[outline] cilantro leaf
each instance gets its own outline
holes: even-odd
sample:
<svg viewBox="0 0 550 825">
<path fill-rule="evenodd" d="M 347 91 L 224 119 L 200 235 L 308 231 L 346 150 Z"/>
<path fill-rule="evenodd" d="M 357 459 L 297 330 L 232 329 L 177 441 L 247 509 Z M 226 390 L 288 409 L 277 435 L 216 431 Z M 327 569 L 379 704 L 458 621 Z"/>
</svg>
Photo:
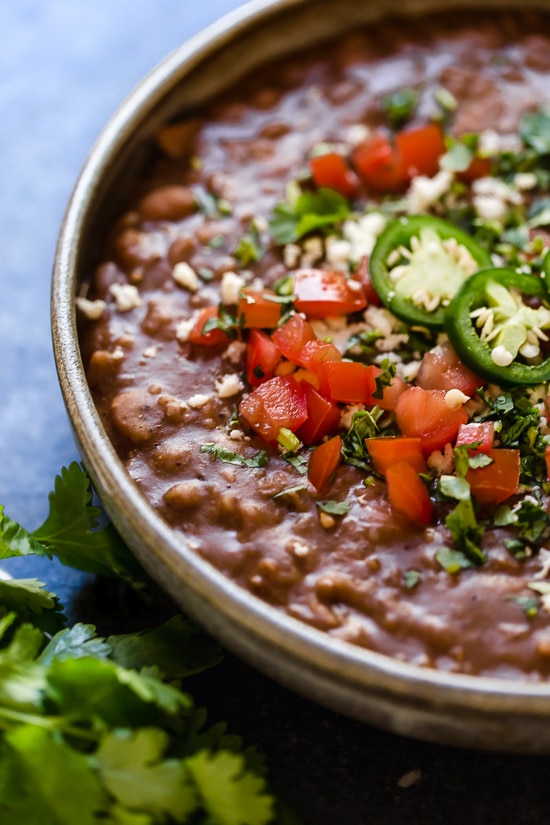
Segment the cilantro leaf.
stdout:
<svg viewBox="0 0 550 825">
<path fill-rule="evenodd" d="M 38 822 L 42 825 L 58 825 L 62 823 L 78 823 L 82 825 L 96 825 L 98 813 L 107 807 L 107 797 L 98 775 L 88 758 L 71 747 L 54 732 L 42 729 L 36 725 L 20 725 L 5 734 L 5 758 L 11 757 L 11 767 L 18 785 L 26 792 L 14 798 L 9 790 L 0 802 L 0 820 L 5 823 L 4 812 L 17 812 L 20 823 Z M 67 793 L 68 788 L 77 788 L 79 793 Z M 40 810 L 40 818 L 35 820 L 33 811 Z"/>
<path fill-rule="evenodd" d="M 350 210 L 347 200 L 335 190 L 321 188 L 315 192 L 299 192 L 292 202 L 285 201 L 277 204 L 274 208 L 272 216 L 269 222 L 269 228 L 274 243 L 282 245 L 294 242 L 312 231 L 329 229 L 341 223 L 348 217 Z"/>
<path fill-rule="evenodd" d="M 184 822 L 198 806 L 198 798 L 183 761 L 175 759 L 163 759 L 163 755 L 169 744 L 169 735 L 157 728 L 143 728 L 137 731 L 115 730 L 103 738 L 95 755 L 101 776 L 107 789 L 120 804 L 128 808 L 147 812 L 161 820 L 170 815 L 178 822 Z"/>
<path fill-rule="evenodd" d="M 61 612 L 62 607 L 57 596 L 47 591 L 43 583 L 35 579 L 21 579 L 0 580 L 0 616 L 5 612 L 13 611 L 17 613 L 20 622 L 28 621 L 33 623 L 43 631 L 49 633 L 55 633 L 64 627 L 65 618 Z"/>
<path fill-rule="evenodd" d="M 223 751 L 217 754 L 200 751 L 186 760 L 186 764 L 192 776 L 205 807 L 212 820 L 219 825 L 267 825 L 273 818 L 273 798 L 266 793 L 265 779 L 245 769 L 243 757 L 239 754 L 235 754 Z"/>
<path fill-rule="evenodd" d="M 542 108 L 538 111 L 524 114 L 520 120 L 519 131 L 521 137 L 525 144 L 531 147 L 540 155 L 546 155 L 550 154 L 550 111 L 546 108 Z"/>
<path fill-rule="evenodd" d="M 264 466 L 268 463 L 269 459 L 265 451 L 261 450 L 252 457 L 246 457 L 240 454 L 228 450 L 213 443 L 204 443 L 200 449 L 200 453 L 208 453 L 214 458 L 226 463 L 244 467 L 258 468 Z"/>
<path fill-rule="evenodd" d="M 435 558 L 444 570 L 451 575 L 458 573 L 462 569 L 466 569 L 472 567 L 472 563 L 463 552 L 446 547 L 444 547 L 437 552 Z"/>
<path fill-rule="evenodd" d="M 477 566 L 484 564 L 487 558 L 481 548 L 481 541 L 483 534 L 483 528 L 477 521 L 471 497 L 459 500 L 456 506 L 447 517 L 445 523 L 451 534 L 455 550 L 463 554 L 469 561 Z"/>
<path fill-rule="evenodd" d="M 52 638 L 38 657 L 38 662 L 48 667 L 54 660 L 74 659 L 85 657 L 94 657 L 100 659 L 107 659 L 111 654 L 111 647 L 102 638 L 98 637 L 94 626 L 80 623 L 76 623 L 73 627 L 63 629 Z"/>
<path fill-rule="evenodd" d="M 41 543 L 49 554 L 53 554 L 64 564 L 94 574 L 110 576 L 119 576 L 134 584 L 144 583 L 144 573 L 111 523 L 99 528 L 99 521 L 103 511 L 92 503 L 91 479 L 80 464 L 74 462 L 67 468 L 63 468 L 55 480 L 55 486 L 49 497 L 50 508 L 48 516 L 42 525 L 32 532 L 33 539 Z"/>
<path fill-rule="evenodd" d="M 4 514 L 4 507 L 0 504 L 0 559 L 30 555 L 36 555 L 41 556 L 48 555 L 46 548 L 19 524 Z"/>
<path fill-rule="evenodd" d="M 351 506 L 349 502 L 345 501 L 341 502 L 337 502 L 333 500 L 329 500 L 324 502 L 320 501 L 316 502 L 317 507 L 323 512 L 329 514 L 342 516 L 349 512 Z"/>
<path fill-rule="evenodd" d="M 349 428 L 342 440 L 342 447 L 341 451 L 343 460 L 352 465 L 362 469 L 372 470 L 370 456 L 366 447 L 365 439 L 376 435 L 379 430 L 377 422 L 383 411 L 374 408 L 372 411 L 362 410 L 355 412 L 352 416 L 352 420 Z"/>
<path fill-rule="evenodd" d="M 120 665 L 126 668 L 137 669 L 155 664 L 162 672 L 164 677 L 180 679 L 200 672 L 217 664 L 221 659 L 219 645 L 198 627 L 181 615 L 177 615 L 159 627 L 139 632 L 109 637 L 108 641 L 114 660 Z"/>
</svg>

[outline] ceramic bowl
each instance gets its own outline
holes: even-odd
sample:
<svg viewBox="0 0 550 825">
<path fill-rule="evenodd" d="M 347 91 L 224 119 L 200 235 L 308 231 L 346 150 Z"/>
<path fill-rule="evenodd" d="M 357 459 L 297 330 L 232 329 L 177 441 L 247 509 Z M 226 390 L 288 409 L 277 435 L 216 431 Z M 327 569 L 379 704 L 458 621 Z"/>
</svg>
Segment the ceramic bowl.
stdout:
<svg viewBox="0 0 550 825">
<path fill-rule="evenodd" d="M 250 595 L 205 562 L 154 511 L 131 480 L 106 435 L 89 392 L 80 355 L 74 307 L 78 285 L 92 273 L 98 240 L 117 212 L 126 183 L 146 162 L 148 141 L 160 124 L 212 95 L 261 62 L 391 13 L 395 5 L 387 0 L 253 0 L 180 47 L 146 77 L 109 121 L 93 148 L 78 179 L 61 228 L 55 262 L 52 298 L 53 338 L 60 383 L 81 455 L 107 512 L 146 570 L 184 610 L 232 651 L 284 685 L 321 704 L 394 732 L 442 743 L 489 749 L 536 753 L 550 752 L 550 685 L 452 674 L 412 666 L 332 638 L 291 618 Z M 402 0 L 399 11 L 411 15 L 445 6 L 467 10 L 481 5 L 473 0 Z M 550 7 L 550 1 L 481 0 L 484 7 Z"/>
</svg>

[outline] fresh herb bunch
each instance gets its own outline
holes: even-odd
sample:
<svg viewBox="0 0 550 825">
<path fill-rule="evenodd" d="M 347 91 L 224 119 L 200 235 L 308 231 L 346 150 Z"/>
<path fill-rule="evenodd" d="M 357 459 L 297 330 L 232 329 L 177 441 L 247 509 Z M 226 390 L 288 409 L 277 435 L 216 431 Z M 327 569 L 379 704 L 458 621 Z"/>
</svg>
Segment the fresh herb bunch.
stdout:
<svg viewBox="0 0 550 825">
<path fill-rule="evenodd" d="M 147 825 L 183 823 L 190 825 L 298 825 L 298 820 L 269 789 L 262 757 L 252 748 L 243 748 L 240 738 L 228 735 L 223 724 L 205 728 L 206 714 L 182 687 L 182 680 L 220 662 L 219 646 L 179 613 L 159 628 L 101 639 L 94 626 L 79 623 L 67 628 L 59 598 L 36 579 L 0 579 L 0 820 L 3 825 L 80 825 Z M 147 585 L 147 578 L 110 523 L 100 527 L 101 510 L 93 504 L 90 478 L 79 464 L 73 463 L 58 476 L 50 500 L 49 514 L 42 526 L 31 533 L 0 511 L 0 557 L 55 556 L 65 564 L 96 574 L 118 576 L 140 589 Z"/>
</svg>

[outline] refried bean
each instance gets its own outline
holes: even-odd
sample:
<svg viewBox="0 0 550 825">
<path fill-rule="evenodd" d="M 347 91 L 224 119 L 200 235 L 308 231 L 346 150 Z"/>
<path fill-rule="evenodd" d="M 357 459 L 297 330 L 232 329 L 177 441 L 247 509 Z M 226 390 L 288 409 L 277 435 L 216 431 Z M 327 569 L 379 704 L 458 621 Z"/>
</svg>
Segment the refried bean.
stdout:
<svg viewBox="0 0 550 825">
<path fill-rule="evenodd" d="M 514 144 L 522 115 L 550 104 L 549 19 L 535 14 L 495 14 L 468 19 L 448 15 L 382 25 L 263 68 L 190 116 L 159 130 L 155 160 L 128 194 L 127 208 L 104 242 L 102 262 L 88 288 L 87 299 L 106 303 L 99 319 L 82 308 L 79 318 L 82 351 L 95 404 L 122 461 L 153 507 L 213 565 L 252 594 L 327 634 L 419 666 L 513 679 L 547 680 L 550 670 L 550 568 L 550 545 L 534 539 L 519 555 L 509 549 L 518 531 L 503 519 L 486 521 L 483 506 L 476 510 L 483 526 L 484 564 L 443 565 L 441 548 L 466 555 L 452 546 L 447 517 L 453 505 L 435 494 L 434 480 L 448 473 L 453 451 L 442 449 L 429 461 L 433 517 L 422 525 L 392 505 L 384 475 L 341 460 L 323 491 L 316 490 L 305 472 L 310 444 L 298 451 L 291 462 L 282 447 L 258 436 L 238 411 L 243 399 L 256 397 L 245 375 L 249 329 L 217 329 L 219 344 L 195 343 L 189 340 L 200 311 L 221 304 L 230 319 L 245 288 L 270 289 L 301 267 L 350 270 L 352 235 L 342 236 L 341 223 L 314 230 L 290 242 L 274 243 L 268 227 L 276 205 L 288 199 L 287 181 L 303 181 L 307 193 L 315 189 L 307 172 L 309 153 L 327 145 L 347 157 L 371 135 L 437 123 L 456 139 L 469 133 Z M 314 319 L 319 339 L 340 346 L 340 338 L 389 322 L 387 312 L 370 297 L 370 328 L 360 310 L 341 324 Z M 355 214 L 391 216 L 387 203 L 401 204 L 411 191 L 373 191 L 360 180 L 352 198 Z M 410 331 L 380 329 L 368 342 L 377 364 L 410 341 Z M 414 108 L 398 126 L 389 122 L 386 100 L 404 90 L 415 91 Z M 426 202 L 423 212 L 448 218 L 447 189 Z M 339 402 L 341 417 L 333 432 L 343 436 L 352 421 L 354 403 Z M 404 382 L 414 382 L 422 351 L 399 363 Z M 538 481 L 536 503 L 546 515 L 548 507 L 544 483 Z M 441 335 L 420 330 L 427 350 L 441 343 Z M 474 183 L 464 179 L 456 187 L 457 202 Z M 342 266 L 336 250 L 344 239 L 349 256 Z M 279 375 L 305 370 L 287 361 Z M 522 498 L 514 495 L 504 503 L 511 508 Z M 326 502 L 346 503 L 334 511 Z M 361 252 L 364 266 L 370 253 Z"/>
</svg>

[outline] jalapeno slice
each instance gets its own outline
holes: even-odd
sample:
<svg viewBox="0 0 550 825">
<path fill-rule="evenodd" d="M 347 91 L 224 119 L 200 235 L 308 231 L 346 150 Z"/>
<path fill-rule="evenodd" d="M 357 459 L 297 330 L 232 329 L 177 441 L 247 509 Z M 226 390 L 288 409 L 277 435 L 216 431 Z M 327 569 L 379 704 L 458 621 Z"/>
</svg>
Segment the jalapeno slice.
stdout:
<svg viewBox="0 0 550 825">
<path fill-rule="evenodd" d="M 520 273 L 510 268 L 490 268 L 480 271 L 466 281 L 448 307 L 445 314 L 445 329 L 459 358 L 476 373 L 500 385 L 533 385 L 550 380 L 550 360 L 542 348 L 550 339 L 550 309 L 544 280 L 533 274 Z"/>
<path fill-rule="evenodd" d="M 409 324 L 436 330 L 443 328 L 446 308 L 464 282 L 480 269 L 491 266 L 490 254 L 469 235 L 449 222 L 431 216 L 417 215 L 392 221 L 380 235 L 371 254 L 369 267 L 372 284 L 383 303 L 399 318 Z"/>
</svg>

